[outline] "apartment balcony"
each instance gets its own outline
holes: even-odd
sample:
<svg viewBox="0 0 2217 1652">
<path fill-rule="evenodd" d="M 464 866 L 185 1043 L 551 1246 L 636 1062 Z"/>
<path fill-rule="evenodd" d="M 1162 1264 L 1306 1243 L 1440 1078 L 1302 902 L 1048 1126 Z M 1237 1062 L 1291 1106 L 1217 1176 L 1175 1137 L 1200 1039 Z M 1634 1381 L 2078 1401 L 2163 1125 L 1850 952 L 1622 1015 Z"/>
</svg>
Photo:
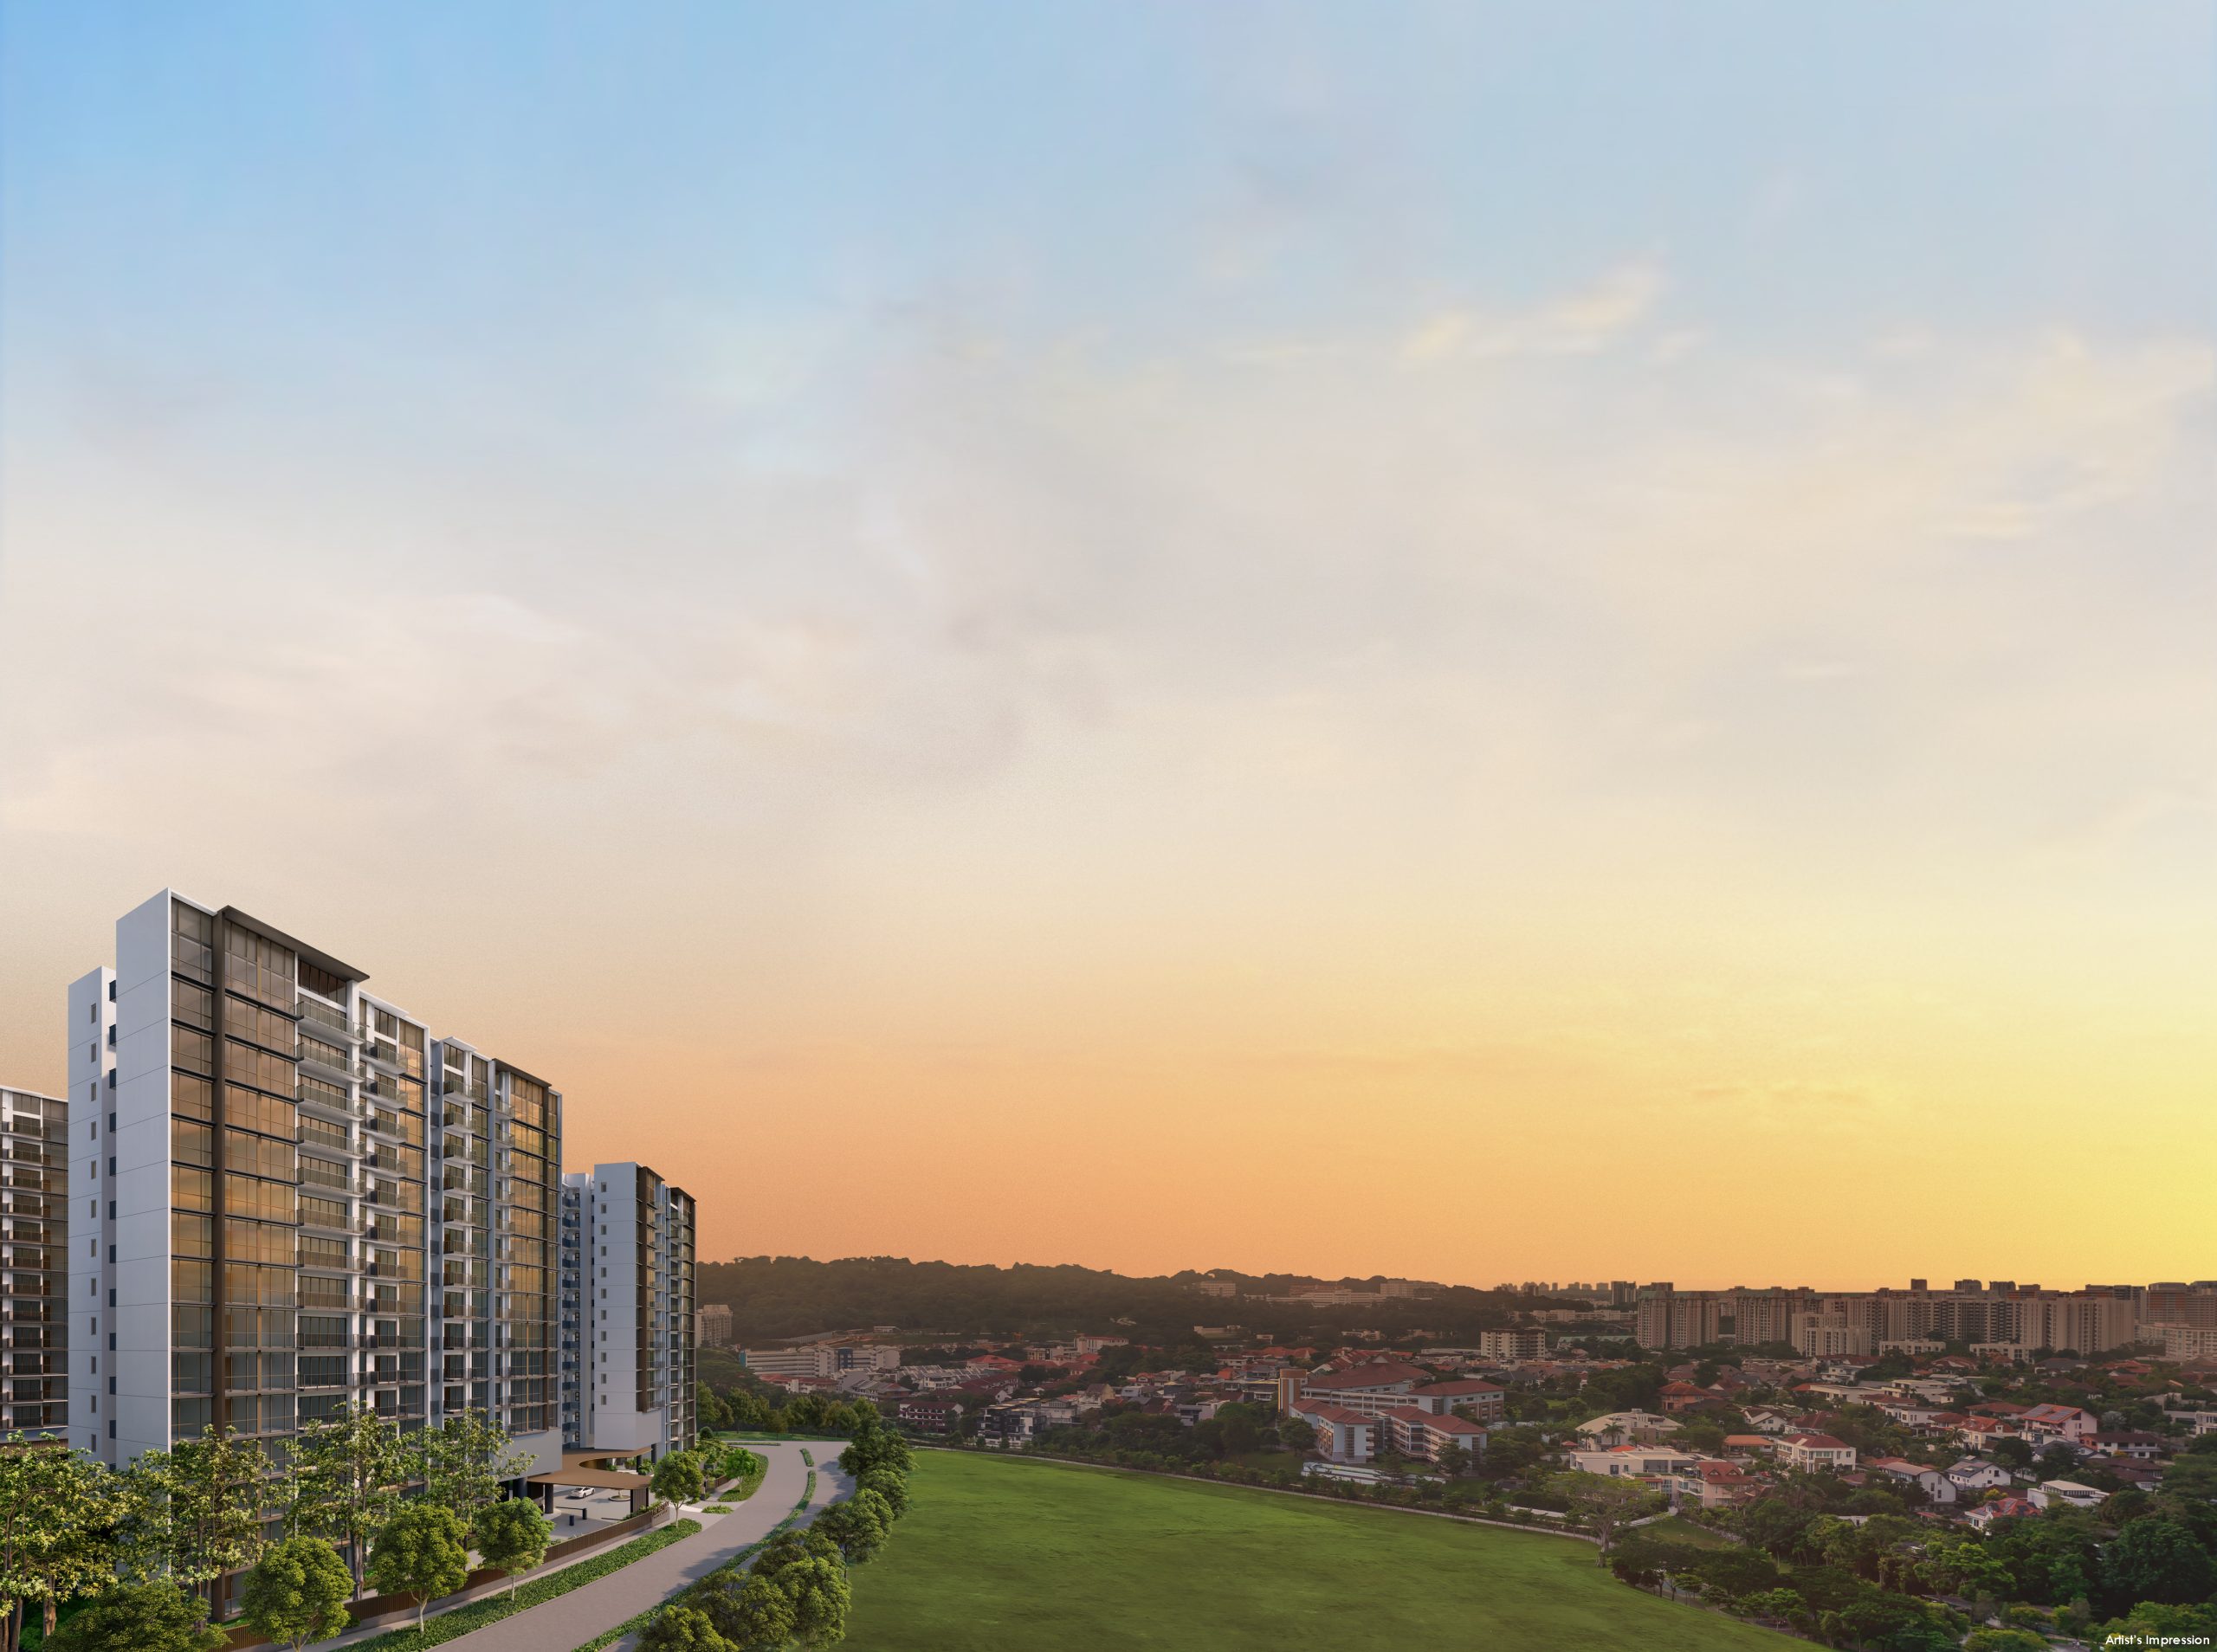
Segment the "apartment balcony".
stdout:
<svg viewBox="0 0 2217 1652">
<path fill-rule="evenodd" d="M 296 1090 L 296 1102 L 301 1108 L 318 1116 L 352 1124 L 360 1121 L 368 1111 L 361 1103 L 350 1098 L 334 1097 L 303 1087 Z"/>
</svg>

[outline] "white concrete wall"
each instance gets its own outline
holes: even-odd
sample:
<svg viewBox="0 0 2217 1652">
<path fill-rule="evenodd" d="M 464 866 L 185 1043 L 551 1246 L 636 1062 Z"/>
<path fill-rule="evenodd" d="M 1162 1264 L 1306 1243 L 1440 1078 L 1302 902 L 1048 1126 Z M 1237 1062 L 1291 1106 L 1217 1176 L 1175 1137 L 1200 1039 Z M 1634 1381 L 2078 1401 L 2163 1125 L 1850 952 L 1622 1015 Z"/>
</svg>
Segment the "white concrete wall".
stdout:
<svg viewBox="0 0 2217 1652">
<path fill-rule="evenodd" d="M 119 1343 L 113 1357 L 120 1392 L 113 1401 L 118 1426 L 115 1462 L 125 1464 L 145 1450 L 166 1449 L 171 1442 L 171 893 L 166 890 L 127 913 L 117 925 L 118 1043 L 115 1113 L 118 1123 L 111 1149 L 118 1171 L 107 1191 L 119 1207 L 113 1236 L 118 1260 L 100 1293 L 104 1317 L 112 1316 Z M 221 991 L 221 958 L 217 958 L 214 991 Z M 113 1309 L 105 1307 L 109 1288 L 116 1294 Z"/>
</svg>

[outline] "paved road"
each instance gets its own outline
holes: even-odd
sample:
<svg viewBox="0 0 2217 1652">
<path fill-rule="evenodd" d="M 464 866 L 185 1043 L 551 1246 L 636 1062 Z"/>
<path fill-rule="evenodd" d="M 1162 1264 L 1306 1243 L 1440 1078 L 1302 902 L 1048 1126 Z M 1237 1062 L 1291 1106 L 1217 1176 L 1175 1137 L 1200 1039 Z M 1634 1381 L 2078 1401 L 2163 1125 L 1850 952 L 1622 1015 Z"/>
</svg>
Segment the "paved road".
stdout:
<svg viewBox="0 0 2217 1652">
<path fill-rule="evenodd" d="M 704 1526 L 703 1531 L 572 1591 L 446 1643 L 458 1652 L 570 1652 L 594 1636 L 644 1611 L 768 1534 L 799 1499 L 810 1470 L 801 1461 L 801 1444 L 748 1441 L 747 1449 L 765 1456 L 769 1467 L 755 1494 L 724 1516 L 693 1514 Z M 818 1465 L 812 1510 L 847 1494 L 850 1485 L 833 1465 L 843 1442 L 807 1442 Z"/>
</svg>

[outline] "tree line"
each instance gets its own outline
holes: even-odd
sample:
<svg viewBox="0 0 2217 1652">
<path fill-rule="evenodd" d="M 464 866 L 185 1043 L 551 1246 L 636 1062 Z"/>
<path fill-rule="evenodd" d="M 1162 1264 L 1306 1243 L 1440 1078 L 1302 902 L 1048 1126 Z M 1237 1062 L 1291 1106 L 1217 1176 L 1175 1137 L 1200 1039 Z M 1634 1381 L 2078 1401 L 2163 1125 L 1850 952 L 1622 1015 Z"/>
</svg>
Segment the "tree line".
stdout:
<svg viewBox="0 0 2217 1652">
<path fill-rule="evenodd" d="M 25 1609 L 38 1610 L 51 1652 L 210 1652 L 229 1638 L 209 1622 L 224 1578 L 243 1572 L 242 1620 L 255 1631 L 293 1648 L 340 1632 L 365 1586 L 416 1599 L 419 1621 L 429 1601 L 462 1588 L 473 1547 L 488 1565 L 518 1573 L 543 1563 L 553 1530 L 533 1502 L 505 1497 L 503 1484 L 529 1467 L 498 1423 L 475 1410 L 406 1435 L 372 1410 L 352 1408 L 305 1424 L 281 1458 L 213 1427 L 165 1450 L 147 1451 L 118 1471 L 83 1451 L 16 1434 L 0 1443 L 0 1652 L 17 1652 Z"/>
<path fill-rule="evenodd" d="M 831 1646 L 844 1637 L 851 1598 L 848 1571 L 882 1551 L 893 1525 L 912 1505 L 908 1482 L 913 1458 L 908 1443 L 869 1412 L 856 1420 L 853 1441 L 840 1455 L 839 1467 L 856 1479 L 855 1495 L 826 1509 L 807 1527 L 781 1530 L 757 1552 L 750 1566 L 743 1558 L 727 1563 L 685 1590 L 647 1626 L 641 1637 L 641 1652 L 776 1652 L 797 1642 L 805 1647 Z"/>
<path fill-rule="evenodd" d="M 1191 1339 L 1196 1319 L 1231 1318 L 1267 1334 L 1338 1338 L 1360 1326 L 1401 1335 L 1419 1327 L 1438 1331 L 1450 1345 L 1477 1330 L 1504 1327 L 1528 1307 L 1574 1305 L 1458 1286 L 1425 1298 L 1382 1298 L 1375 1304 L 1329 1308 L 1262 1300 L 1333 1282 L 1292 1275 L 1247 1276 L 1225 1271 L 1137 1278 L 1070 1265 L 963 1265 L 888 1256 L 821 1261 L 792 1256 L 756 1256 L 698 1265 L 697 1301 L 731 1307 L 736 1341 L 747 1345 L 831 1331 L 889 1325 L 911 1329 L 1062 1337 L 1082 1332 L 1128 1331 L 1134 1340 L 1160 1344 Z M 1204 1277 L 1236 1282 L 1244 1294 L 1232 1300 L 1201 1298 L 1193 1288 Z"/>
</svg>

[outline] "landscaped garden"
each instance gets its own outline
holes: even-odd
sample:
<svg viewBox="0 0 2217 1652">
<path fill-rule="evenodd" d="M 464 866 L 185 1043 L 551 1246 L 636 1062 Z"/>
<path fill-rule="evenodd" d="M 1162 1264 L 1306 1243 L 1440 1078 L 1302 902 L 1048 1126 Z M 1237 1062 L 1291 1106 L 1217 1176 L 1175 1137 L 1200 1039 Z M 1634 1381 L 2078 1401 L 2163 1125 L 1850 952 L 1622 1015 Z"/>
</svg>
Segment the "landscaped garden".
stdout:
<svg viewBox="0 0 2217 1652">
<path fill-rule="evenodd" d="M 1554 1652 L 1570 1646 L 1638 1647 L 1644 1652 L 1733 1652 L 1789 1645 L 1779 1634 L 1624 1587 L 1596 1563 L 1594 1547 L 1584 1542 L 1406 1513 L 1170 1478 L 967 1453 L 917 1452 L 911 1507 L 898 1543 L 854 1577 L 850 1652 L 1031 1652 L 1043 1646 L 1279 1652 L 1288 1646 L 1486 1648 L 1490 1652 Z"/>
</svg>

